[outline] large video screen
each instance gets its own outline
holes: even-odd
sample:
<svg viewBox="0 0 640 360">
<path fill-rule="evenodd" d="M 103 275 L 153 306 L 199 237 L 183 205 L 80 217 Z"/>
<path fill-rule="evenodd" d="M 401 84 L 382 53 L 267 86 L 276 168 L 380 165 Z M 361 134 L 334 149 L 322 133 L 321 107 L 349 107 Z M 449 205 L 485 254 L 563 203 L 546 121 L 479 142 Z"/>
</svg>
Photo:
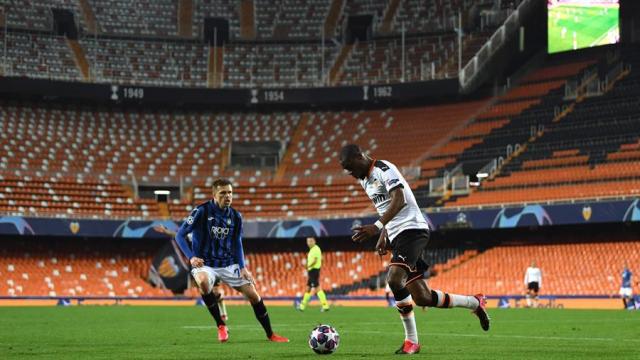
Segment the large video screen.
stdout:
<svg viewBox="0 0 640 360">
<path fill-rule="evenodd" d="M 553 53 L 615 43 L 619 42 L 619 0 L 548 0 L 548 52 Z"/>
</svg>

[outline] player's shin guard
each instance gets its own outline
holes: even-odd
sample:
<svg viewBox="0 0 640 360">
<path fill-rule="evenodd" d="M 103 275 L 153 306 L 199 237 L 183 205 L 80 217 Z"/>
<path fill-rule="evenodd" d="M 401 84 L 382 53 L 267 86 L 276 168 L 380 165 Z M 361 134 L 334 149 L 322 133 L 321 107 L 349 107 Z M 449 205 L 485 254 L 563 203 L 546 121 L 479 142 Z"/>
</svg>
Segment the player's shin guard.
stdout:
<svg viewBox="0 0 640 360">
<path fill-rule="evenodd" d="M 405 332 L 405 340 L 408 340 L 415 344 L 419 343 L 418 342 L 417 331 L 414 313 L 413 308 L 411 295 L 409 295 L 403 299 L 396 302 L 396 307 L 399 311 Z"/>
<path fill-rule="evenodd" d="M 273 334 L 269 317 L 267 311 L 266 307 L 262 299 L 257 303 L 252 305 L 256 318 L 260 323 L 264 329 L 266 334 L 269 339 Z"/>
<path fill-rule="evenodd" d="M 203 293 L 202 298 L 208 310 L 216 322 L 217 326 L 226 325 L 221 316 L 220 309 L 218 305 L 218 297 L 212 293 L 204 294 Z"/>
<path fill-rule="evenodd" d="M 405 340 L 408 340 L 415 344 L 419 343 L 418 342 L 417 331 L 413 309 L 412 298 L 407 288 L 406 287 L 394 292 L 394 297 L 396 301 L 396 307 L 400 314 L 403 325 L 405 332 Z"/>
<path fill-rule="evenodd" d="M 431 293 L 432 303 L 428 306 L 433 307 L 444 308 L 461 307 L 469 309 L 474 310 L 479 307 L 479 301 L 475 297 L 471 296 L 460 295 L 454 294 L 445 293 L 439 290 L 432 290 Z"/>
</svg>

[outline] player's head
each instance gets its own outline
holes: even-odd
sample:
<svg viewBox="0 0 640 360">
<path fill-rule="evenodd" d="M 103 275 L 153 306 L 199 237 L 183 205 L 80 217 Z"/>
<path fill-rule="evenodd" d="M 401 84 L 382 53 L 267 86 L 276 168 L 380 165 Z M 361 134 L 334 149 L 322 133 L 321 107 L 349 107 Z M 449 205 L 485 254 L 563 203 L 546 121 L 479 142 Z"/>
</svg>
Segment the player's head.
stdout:
<svg viewBox="0 0 640 360">
<path fill-rule="evenodd" d="M 212 187 L 213 197 L 214 201 L 218 206 L 223 207 L 229 207 L 232 202 L 233 193 L 233 189 L 232 185 L 230 181 L 226 179 L 221 178 L 214 181 Z"/>
<path fill-rule="evenodd" d="M 536 262 L 534 261 L 532 261 L 530 267 L 535 268 L 536 266 Z"/>
<path fill-rule="evenodd" d="M 355 144 L 348 144 L 341 149 L 339 161 L 343 169 L 356 179 L 364 179 L 368 176 L 371 163 L 371 159 L 367 155 L 363 153 L 359 146 Z"/>
<path fill-rule="evenodd" d="M 316 245 L 316 239 L 313 237 L 307 237 L 306 240 L 308 247 L 311 248 Z"/>
</svg>

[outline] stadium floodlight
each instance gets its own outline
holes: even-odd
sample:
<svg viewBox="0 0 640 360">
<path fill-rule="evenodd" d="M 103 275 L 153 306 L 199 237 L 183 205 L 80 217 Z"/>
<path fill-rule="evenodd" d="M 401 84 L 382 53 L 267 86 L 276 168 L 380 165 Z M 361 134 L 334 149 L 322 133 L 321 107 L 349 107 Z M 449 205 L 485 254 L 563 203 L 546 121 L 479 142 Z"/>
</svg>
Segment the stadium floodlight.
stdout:
<svg viewBox="0 0 640 360">
<path fill-rule="evenodd" d="M 477 178 L 480 179 L 486 178 L 490 175 L 488 173 L 484 172 L 478 172 L 476 175 Z"/>
<path fill-rule="evenodd" d="M 170 195 L 170 191 L 168 190 L 154 190 L 154 194 L 157 195 Z"/>
</svg>

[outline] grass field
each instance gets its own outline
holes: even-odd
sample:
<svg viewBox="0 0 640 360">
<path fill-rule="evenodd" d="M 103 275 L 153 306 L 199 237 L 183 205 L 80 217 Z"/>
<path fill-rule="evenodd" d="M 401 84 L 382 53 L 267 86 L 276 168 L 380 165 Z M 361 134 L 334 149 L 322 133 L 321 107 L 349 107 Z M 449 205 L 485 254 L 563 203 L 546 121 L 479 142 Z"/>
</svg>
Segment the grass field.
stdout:
<svg viewBox="0 0 640 360">
<path fill-rule="evenodd" d="M 224 344 L 218 343 L 209 315 L 203 307 L 176 307 L 74 306 L 58 307 L 0 308 L 0 359 L 46 358 L 51 359 L 73 358 L 130 359 L 293 359 L 318 357 L 306 346 L 306 337 L 314 325 L 320 322 L 334 325 L 341 334 L 341 345 L 333 357 L 352 359 L 398 358 L 391 354 L 403 341 L 403 330 L 395 310 L 388 308 L 337 307 L 326 313 L 321 313 L 314 307 L 301 314 L 292 308 L 273 307 L 269 309 L 275 330 L 291 339 L 289 344 L 268 343 L 249 306 L 229 306 L 230 341 Z M 640 341 L 640 312 L 531 309 L 492 309 L 493 327 L 487 334 L 480 329 L 476 318 L 467 311 L 459 309 L 450 310 L 430 309 L 425 312 L 418 310 L 416 314 L 423 349 L 419 357 L 435 359 L 626 359 L 637 358 Z"/>
<path fill-rule="evenodd" d="M 619 21 L 618 16 L 619 11 L 618 7 L 592 6 L 565 5 L 559 5 L 549 9 L 548 18 L 548 51 L 550 53 L 612 43 L 612 38 L 619 34 L 618 26 Z"/>
</svg>

